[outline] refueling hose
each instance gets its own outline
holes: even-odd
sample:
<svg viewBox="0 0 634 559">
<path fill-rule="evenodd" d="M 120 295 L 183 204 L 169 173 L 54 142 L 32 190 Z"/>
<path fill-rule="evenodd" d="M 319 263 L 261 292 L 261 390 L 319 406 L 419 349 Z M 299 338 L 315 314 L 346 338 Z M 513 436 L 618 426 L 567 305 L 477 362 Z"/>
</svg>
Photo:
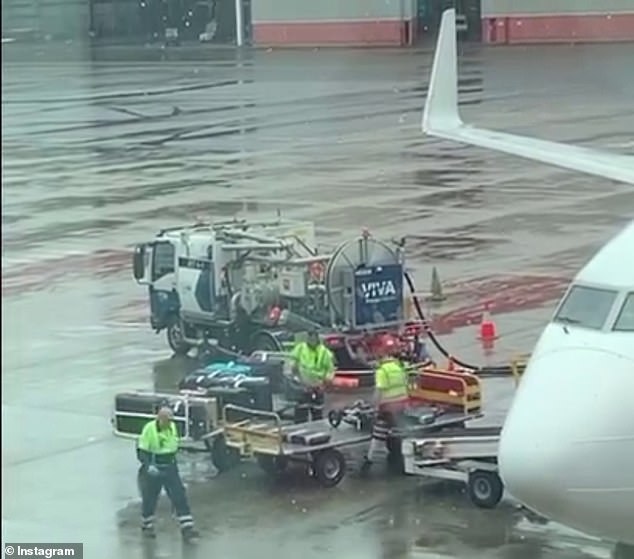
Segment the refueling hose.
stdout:
<svg viewBox="0 0 634 559">
<path fill-rule="evenodd" d="M 430 324 L 425 317 L 417 295 L 416 295 L 414 283 L 409 273 L 405 272 L 404 276 L 411 294 L 412 300 L 418 316 L 422 323 L 426 333 L 438 351 L 446 358 L 462 368 L 469 369 L 479 376 L 507 376 L 513 374 L 513 370 L 511 366 L 507 365 L 503 366 L 492 366 L 482 367 L 467 363 L 450 354 L 442 345 L 433 332 Z"/>
</svg>

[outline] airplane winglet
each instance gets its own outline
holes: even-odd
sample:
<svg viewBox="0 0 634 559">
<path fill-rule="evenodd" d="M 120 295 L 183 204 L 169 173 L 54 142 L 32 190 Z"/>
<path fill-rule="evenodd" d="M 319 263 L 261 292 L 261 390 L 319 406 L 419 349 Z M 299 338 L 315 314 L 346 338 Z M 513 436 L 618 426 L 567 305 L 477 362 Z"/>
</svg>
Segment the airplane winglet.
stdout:
<svg viewBox="0 0 634 559">
<path fill-rule="evenodd" d="M 432 67 L 430 83 L 422 120 L 422 129 L 425 134 L 435 135 L 444 131 L 460 128 L 463 124 L 458 111 L 458 80 L 456 26 L 456 9 L 448 9 L 443 14 Z"/>
<path fill-rule="evenodd" d="M 426 135 L 509 154 L 552 165 L 634 185 L 634 157 L 630 155 L 608 153 L 593 149 L 491 130 L 463 123 L 458 110 L 458 83 L 456 21 L 456 9 L 448 9 L 443 14 L 431 74 L 429 87 L 422 120 L 422 130 Z"/>
</svg>

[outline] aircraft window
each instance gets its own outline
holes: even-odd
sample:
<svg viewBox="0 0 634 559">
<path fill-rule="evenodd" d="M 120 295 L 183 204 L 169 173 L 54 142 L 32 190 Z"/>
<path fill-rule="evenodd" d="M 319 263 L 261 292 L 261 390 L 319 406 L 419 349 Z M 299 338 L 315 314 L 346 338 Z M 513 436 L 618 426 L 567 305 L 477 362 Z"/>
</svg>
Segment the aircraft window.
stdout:
<svg viewBox="0 0 634 559">
<path fill-rule="evenodd" d="M 554 322 L 573 325 L 593 329 L 601 329 L 603 326 L 611 310 L 618 293 L 611 290 L 579 286 L 574 286 L 570 291 L 554 318 Z"/>
<path fill-rule="evenodd" d="M 634 292 L 628 294 L 617 318 L 614 328 L 615 331 L 634 331 Z"/>
<path fill-rule="evenodd" d="M 165 275 L 175 271 L 175 263 L 174 265 L 175 251 L 174 246 L 168 242 L 161 242 L 155 244 L 153 252 L 153 267 L 152 280 L 156 281 L 157 280 Z"/>
</svg>

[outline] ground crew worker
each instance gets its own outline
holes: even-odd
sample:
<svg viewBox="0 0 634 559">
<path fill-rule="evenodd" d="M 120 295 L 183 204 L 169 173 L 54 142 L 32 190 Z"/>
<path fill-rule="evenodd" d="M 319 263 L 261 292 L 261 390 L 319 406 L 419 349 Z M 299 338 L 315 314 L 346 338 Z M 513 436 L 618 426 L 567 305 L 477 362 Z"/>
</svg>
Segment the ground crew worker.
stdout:
<svg viewBox="0 0 634 559">
<path fill-rule="evenodd" d="M 334 359 L 331 351 L 322 343 L 316 330 L 311 330 L 308 334 L 305 342 L 300 342 L 295 345 L 291 353 L 293 361 L 293 372 L 299 379 L 306 389 L 295 407 L 295 423 L 302 423 L 308 421 L 311 415 L 313 420 L 319 420 L 323 418 L 324 400 L 324 390 L 327 383 L 331 382 L 334 377 Z"/>
<path fill-rule="evenodd" d="M 142 496 L 142 531 L 144 535 L 151 538 L 155 537 L 154 526 L 154 514 L 161 491 L 164 487 L 178 518 L 183 538 L 189 540 L 196 538 L 199 534 L 195 529 L 185 489 L 179 474 L 176 458 L 179 445 L 179 435 L 173 419 L 173 411 L 168 407 L 163 405 L 158 412 L 156 418 L 145 425 L 138 441 L 137 454 L 142 465 L 139 474 L 140 485 Z"/>
<path fill-rule="evenodd" d="M 399 359 L 401 349 L 399 341 L 391 335 L 385 335 L 379 345 L 381 358 L 375 373 L 375 398 L 376 414 L 369 448 L 364 460 L 363 470 L 367 470 L 371 465 L 377 453 L 386 446 L 390 430 L 397 425 L 398 418 L 409 402 L 408 390 L 409 376 L 406 368 Z"/>
</svg>

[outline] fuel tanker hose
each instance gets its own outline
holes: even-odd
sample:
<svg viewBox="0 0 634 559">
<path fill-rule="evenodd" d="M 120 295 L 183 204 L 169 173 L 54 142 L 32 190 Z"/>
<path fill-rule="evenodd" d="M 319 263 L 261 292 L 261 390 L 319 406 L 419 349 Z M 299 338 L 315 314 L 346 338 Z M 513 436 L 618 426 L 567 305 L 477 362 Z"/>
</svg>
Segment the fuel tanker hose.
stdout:
<svg viewBox="0 0 634 559">
<path fill-rule="evenodd" d="M 404 276 L 407 283 L 416 312 L 423 325 L 426 333 L 438 351 L 445 357 L 452 360 L 457 365 L 466 369 L 472 369 L 476 374 L 485 375 L 507 375 L 512 374 L 512 368 L 508 366 L 482 367 L 467 363 L 450 354 L 442 345 L 433 332 L 430 324 L 425 317 L 418 297 L 416 294 L 415 285 L 409 273 L 405 272 Z"/>
</svg>

